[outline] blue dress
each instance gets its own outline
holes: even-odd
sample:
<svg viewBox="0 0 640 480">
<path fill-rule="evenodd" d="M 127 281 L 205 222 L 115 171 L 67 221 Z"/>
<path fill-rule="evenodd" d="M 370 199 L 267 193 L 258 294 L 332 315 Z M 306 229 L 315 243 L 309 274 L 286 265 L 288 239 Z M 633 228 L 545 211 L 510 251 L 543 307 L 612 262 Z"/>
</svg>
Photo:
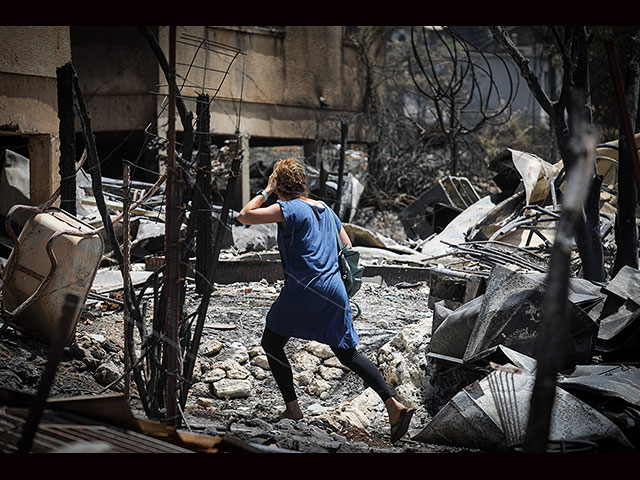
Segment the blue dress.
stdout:
<svg viewBox="0 0 640 480">
<path fill-rule="evenodd" d="M 352 323 L 352 313 L 348 297 L 339 270 L 337 259 L 338 251 L 335 228 L 340 230 L 341 222 L 335 213 L 327 206 L 319 207 L 298 199 L 279 202 L 285 219 L 286 228 L 278 227 L 278 245 L 285 281 L 280 293 L 267 314 L 266 324 L 268 328 L 279 335 L 317 341 L 332 346 L 342 348 L 354 348 L 358 342 L 358 337 Z"/>
</svg>

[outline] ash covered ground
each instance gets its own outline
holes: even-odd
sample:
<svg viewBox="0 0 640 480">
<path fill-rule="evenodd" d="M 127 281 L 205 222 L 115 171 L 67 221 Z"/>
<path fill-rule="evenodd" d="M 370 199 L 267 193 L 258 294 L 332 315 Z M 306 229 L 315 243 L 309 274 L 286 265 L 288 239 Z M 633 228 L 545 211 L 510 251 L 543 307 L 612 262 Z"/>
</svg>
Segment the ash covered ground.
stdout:
<svg viewBox="0 0 640 480">
<path fill-rule="evenodd" d="M 305 452 L 429 452 L 450 451 L 454 449 L 426 445 L 410 440 L 411 436 L 423 428 L 430 416 L 422 409 L 418 409 L 409 433 L 404 439 L 393 447 L 389 442 L 389 426 L 383 404 L 379 399 L 369 399 L 373 407 L 364 414 L 368 418 L 360 425 L 341 419 L 340 412 L 367 388 L 353 372 L 346 372 L 338 378 L 328 380 L 329 389 L 320 394 L 306 385 L 298 385 L 298 391 L 301 405 L 306 415 L 302 421 L 276 420 L 283 407 L 281 396 L 270 374 L 267 370 L 265 375 L 250 375 L 251 393 L 243 398 L 218 398 L 206 382 L 195 382 L 185 406 L 183 428 L 195 432 L 213 435 L 231 435 L 244 441 L 282 449 Z M 123 390 L 121 382 L 107 388 L 109 377 L 104 375 L 102 366 L 110 364 L 123 372 L 123 316 L 121 311 L 108 309 L 108 302 L 89 302 L 77 325 L 75 343 L 66 348 L 50 396 L 74 396 Z M 213 342 L 222 345 L 215 355 L 203 355 L 203 347 L 199 351 L 199 380 L 216 365 L 233 358 L 251 370 L 250 358 L 241 363 L 237 353 L 250 351 L 259 345 L 266 314 L 279 289 L 279 283 L 255 282 L 217 285 L 209 308 L 201 345 Z M 425 284 L 403 289 L 366 283 L 356 297 L 363 314 L 354 321 L 360 338 L 360 350 L 376 362 L 379 349 L 407 326 L 432 315 L 427 306 L 428 290 Z M 41 342 L 10 328 L 5 331 L 0 344 L 0 381 L 4 386 L 18 390 L 34 392 L 46 364 L 47 346 Z M 286 348 L 290 357 L 304 350 L 309 342 L 292 338 Z M 131 404 L 134 415 L 145 418 L 134 389 Z M 190 290 L 187 305 L 197 306 L 200 297 Z M 296 371 L 305 370 L 296 366 Z"/>
<path fill-rule="evenodd" d="M 308 340 L 291 339 L 287 347 L 296 375 L 297 390 L 305 418 L 298 422 L 276 419 L 284 407 L 280 393 L 268 369 L 259 367 L 260 341 L 267 311 L 279 292 L 281 282 L 270 284 L 264 281 L 216 285 L 210 302 L 192 385 L 182 416 L 182 428 L 196 433 L 230 436 L 262 448 L 309 453 L 341 453 L 458 452 L 456 448 L 424 444 L 411 439 L 431 419 L 425 409 L 418 407 L 407 436 L 394 446 L 389 443 L 389 424 L 384 405 L 356 375 L 339 367 L 329 359 L 319 359 L 310 353 Z M 85 395 L 122 391 L 122 381 L 113 382 L 124 372 L 123 334 L 124 330 L 122 309 L 107 301 L 89 299 L 76 326 L 75 340 L 64 352 L 51 393 L 52 397 Z M 423 283 L 396 287 L 366 282 L 355 298 L 363 313 L 354 321 L 360 340 L 359 349 L 378 365 L 380 349 L 391 342 L 402 330 L 414 324 L 429 322 L 433 312 L 428 308 L 429 286 Z M 0 339 L 0 384 L 11 389 L 35 392 L 47 358 L 47 345 L 9 327 Z M 230 377 L 246 382 L 249 390 L 235 399 L 215 392 L 216 373 L 223 371 Z M 194 292 L 193 284 L 188 282 L 185 308 L 190 312 L 198 307 L 201 296 Z M 136 417 L 146 418 L 132 381 L 131 409 Z M 397 224 L 392 225 L 393 232 L 384 232 L 402 240 Z"/>
</svg>

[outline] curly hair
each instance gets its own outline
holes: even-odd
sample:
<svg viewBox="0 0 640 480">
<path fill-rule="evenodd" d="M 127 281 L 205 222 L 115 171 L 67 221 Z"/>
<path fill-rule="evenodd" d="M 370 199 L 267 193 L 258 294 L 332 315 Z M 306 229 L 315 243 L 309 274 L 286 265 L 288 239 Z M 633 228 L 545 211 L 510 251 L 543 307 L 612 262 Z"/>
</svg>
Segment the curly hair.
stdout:
<svg viewBox="0 0 640 480">
<path fill-rule="evenodd" d="M 276 192 L 283 198 L 290 199 L 308 195 L 309 191 L 307 184 L 307 179 L 304 167 L 301 162 L 293 158 L 286 158 L 280 160 L 274 165 L 273 172 L 275 176 L 276 184 Z"/>
</svg>

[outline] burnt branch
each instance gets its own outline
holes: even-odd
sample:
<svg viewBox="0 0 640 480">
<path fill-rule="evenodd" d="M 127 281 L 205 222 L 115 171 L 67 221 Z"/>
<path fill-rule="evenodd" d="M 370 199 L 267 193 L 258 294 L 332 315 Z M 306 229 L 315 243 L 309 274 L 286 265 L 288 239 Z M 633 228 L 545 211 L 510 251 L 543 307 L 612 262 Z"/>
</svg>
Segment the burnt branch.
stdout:
<svg viewBox="0 0 640 480">
<path fill-rule="evenodd" d="M 512 77 L 507 64 L 501 57 L 491 52 L 486 52 L 474 46 L 450 28 L 428 30 L 423 26 L 418 33 L 413 26 L 411 38 L 412 50 L 415 66 L 409 61 L 409 73 L 418 91 L 430 100 L 433 106 L 433 115 L 440 129 L 447 136 L 451 158 L 451 170 L 454 175 L 457 171 L 458 137 L 479 131 L 488 124 L 499 125 L 506 123 L 511 117 L 511 105 L 517 90 L 517 80 Z M 505 71 L 508 81 L 502 92 L 496 80 L 497 68 Z"/>
</svg>

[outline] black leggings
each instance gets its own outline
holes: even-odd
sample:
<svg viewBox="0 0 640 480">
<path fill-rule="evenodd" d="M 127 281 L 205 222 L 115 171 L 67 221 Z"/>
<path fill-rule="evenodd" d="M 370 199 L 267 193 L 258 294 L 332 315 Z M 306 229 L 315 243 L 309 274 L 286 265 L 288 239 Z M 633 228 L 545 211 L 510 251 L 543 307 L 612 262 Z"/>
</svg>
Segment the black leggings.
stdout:
<svg viewBox="0 0 640 480">
<path fill-rule="evenodd" d="M 273 333 L 270 329 L 265 328 L 261 344 L 267 356 L 270 368 L 277 384 L 283 396 L 285 404 L 297 398 L 294 387 L 292 370 L 283 348 L 290 338 Z M 341 363 L 359 376 L 367 386 L 372 387 L 384 402 L 394 395 L 375 365 L 366 356 L 359 353 L 355 348 L 345 349 L 330 347 Z"/>
</svg>

